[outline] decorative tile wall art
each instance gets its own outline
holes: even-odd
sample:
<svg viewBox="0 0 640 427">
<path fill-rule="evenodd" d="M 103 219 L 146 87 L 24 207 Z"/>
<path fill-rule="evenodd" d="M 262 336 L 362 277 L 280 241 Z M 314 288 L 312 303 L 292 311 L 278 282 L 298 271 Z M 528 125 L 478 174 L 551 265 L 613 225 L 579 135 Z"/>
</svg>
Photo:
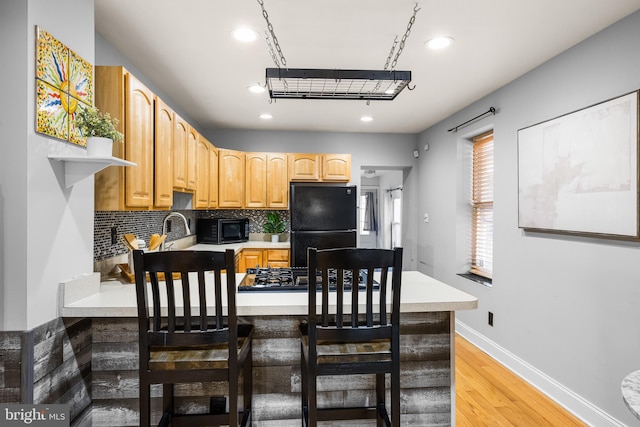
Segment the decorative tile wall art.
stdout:
<svg viewBox="0 0 640 427">
<path fill-rule="evenodd" d="M 36 131 L 43 134 L 82 146 L 86 145 L 85 138 L 75 126 L 74 116 L 82 109 L 93 105 L 93 66 L 46 31 L 40 27 L 36 27 L 36 113 Z"/>
</svg>

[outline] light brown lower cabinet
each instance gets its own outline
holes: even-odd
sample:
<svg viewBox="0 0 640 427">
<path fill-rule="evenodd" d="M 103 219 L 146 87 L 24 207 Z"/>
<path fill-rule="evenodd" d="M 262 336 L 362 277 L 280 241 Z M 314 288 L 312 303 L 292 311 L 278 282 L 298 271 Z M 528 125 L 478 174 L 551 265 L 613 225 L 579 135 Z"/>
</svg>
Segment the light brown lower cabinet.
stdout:
<svg viewBox="0 0 640 427">
<path fill-rule="evenodd" d="M 272 249 L 250 248 L 248 249 L 244 249 L 238 254 L 237 267 L 237 272 L 240 273 L 246 272 L 247 268 L 263 268 L 268 266 L 274 268 L 289 267 L 290 252 L 289 249 Z"/>
</svg>

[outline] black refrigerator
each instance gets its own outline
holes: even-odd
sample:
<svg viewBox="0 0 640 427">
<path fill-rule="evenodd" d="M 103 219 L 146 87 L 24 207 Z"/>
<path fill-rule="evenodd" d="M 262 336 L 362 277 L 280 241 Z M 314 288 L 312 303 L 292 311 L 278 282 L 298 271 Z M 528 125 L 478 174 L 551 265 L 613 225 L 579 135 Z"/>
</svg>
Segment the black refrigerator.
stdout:
<svg viewBox="0 0 640 427">
<path fill-rule="evenodd" d="M 298 183 L 300 184 L 291 184 L 290 191 L 291 244 L 292 266 L 297 267 L 307 266 L 307 248 L 312 247 L 320 249 L 356 247 L 357 214 L 356 201 L 357 195 L 356 186 L 344 186 Z"/>
</svg>

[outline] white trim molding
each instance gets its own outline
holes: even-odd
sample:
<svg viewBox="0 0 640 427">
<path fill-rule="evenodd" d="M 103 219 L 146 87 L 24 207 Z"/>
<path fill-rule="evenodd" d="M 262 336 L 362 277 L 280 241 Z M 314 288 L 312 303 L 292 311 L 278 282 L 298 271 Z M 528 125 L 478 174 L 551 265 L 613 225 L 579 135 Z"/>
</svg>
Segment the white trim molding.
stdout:
<svg viewBox="0 0 640 427">
<path fill-rule="evenodd" d="M 576 393 L 555 380 L 520 358 L 457 319 L 456 320 L 456 332 L 489 355 L 508 369 L 587 424 L 593 426 L 627 427 L 626 425 L 602 410 Z"/>
</svg>

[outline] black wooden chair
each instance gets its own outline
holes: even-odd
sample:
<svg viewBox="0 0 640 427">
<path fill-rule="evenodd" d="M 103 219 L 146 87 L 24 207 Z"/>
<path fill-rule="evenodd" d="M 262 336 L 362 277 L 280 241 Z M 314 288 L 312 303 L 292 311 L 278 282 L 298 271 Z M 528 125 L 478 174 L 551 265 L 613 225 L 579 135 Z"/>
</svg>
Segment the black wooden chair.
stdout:
<svg viewBox="0 0 640 427">
<path fill-rule="evenodd" d="M 252 384 L 252 345 L 253 325 L 238 325 L 236 314 L 235 299 L 236 290 L 234 250 L 224 252 L 188 251 L 149 252 L 133 251 L 139 327 L 140 425 L 149 426 L 151 418 L 150 390 L 152 384 L 163 384 L 163 412 L 160 425 L 188 425 L 192 426 L 221 425 L 237 426 L 240 418 L 242 426 L 249 425 L 251 416 Z M 215 410 L 200 414 L 178 414 L 174 412 L 174 383 L 222 381 L 228 382 L 228 412 Z M 241 372 L 243 383 L 243 412 L 238 411 L 239 379 Z M 222 277 L 222 271 L 226 269 L 226 284 Z M 222 312 L 226 307 L 227 315 Z"/>
<path fill-rule="evenodd" d="M 402 247 L 391 250 L 350 248 L 320 250 L 308 248 L 309 285 L 308 298 L 308 319 L 300 325 L 301 341 L 302 409 L 303 425 L 315 427 L 319 421 L 354 419 L 376 419 L 378 426 L 400 426 L 400 349 L 399 345 L 401 272 L 402 268 Z M 318 408 L 317 377 L 329 375 L 353 375 L 358 374 L 376 374 L 376 399 L 375 406 L 353 408 Z M 361 273 L 365 273 L 361 292 L 345 291 L 345 278 L 351 276 L 351 281 L 355 282 Z M 385 401 L 385 374 L 390 374 L 391 416 L 390 420 Z M 374 291 L 374 270 L 379 272 L 379 297 Z M 317 314 L 316 289 L 321 289 L 321 311 Z M 330 310 L 329 297 L 335 291 L 335 310 Z M 391 292 L 391 312 L 387 313 L 387 292 Z M 331 283 L 330 276 L 334 276 L 336 284 Z M 388 289 L 388 275 L 392 286 Z"/>
</svg>

